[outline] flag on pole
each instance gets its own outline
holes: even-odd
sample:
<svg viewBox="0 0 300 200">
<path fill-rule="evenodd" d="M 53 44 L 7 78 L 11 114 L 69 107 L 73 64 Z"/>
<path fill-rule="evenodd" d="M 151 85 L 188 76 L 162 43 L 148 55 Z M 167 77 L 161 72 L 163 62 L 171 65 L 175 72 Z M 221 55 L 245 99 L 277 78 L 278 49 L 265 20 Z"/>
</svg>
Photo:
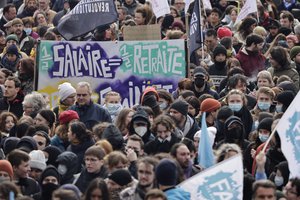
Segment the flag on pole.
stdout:
<svg viewBox="0 0 300 200">
<path fill-rule="evenodd" d="M 200 24 L 201 22 L 201 17 L 199 9 L 199 1 L 201 0 L 195 0 L 193 11 L 191 18 L 189 34 L 189 39 L 190 55 L 188 56 L 191 56 L 194 51 L 201 47 L 201 43 L 202 43 L 201 39 L 201 35 L 202 33 Z"/>
<path fill-rule="evenodd" d="M 206 113 L 205 111 L 202 115 L 201 128 L 201 135 L 199 144 L 198 149 L 198 160 L 200 165 L 205 168 L 208 168 L 214 165 L 214 156 L 210 138 L 209 138 L 206 121 Z"/>
<path fill-rule="evenodd" d="M 154 14 L 155 14 L 156 18 L 158 18 L 165 15 L 166 14 L 170 14 L 170 7 L 168 3 L 168 0 L 151 0 L 152 9 Z"/>
<path fill-rule="evenodd" d="M 243 199 L 243 165 L 242 158 L 241 154 L 235 156 L 225 160 L 202 172 L 190 178 L 183 182 L 178 186 L 186 191 L 190 192 L 192 200 L 200 199 L 203 200 L 222 199 L 235 200 L 239 200 Z"/>
<path fill-rule="evenodd" d="M 59 33 L 67 40 L 69 40 L 72 38 L 80 36 L 93 30 L 97 27 L 102 25 L 106 25 L 117 21 L 118 16 L 114 1 L 110 0 L 81 0 L 72 10 L 59 21 L 58 28 Z"/>
<path fill-rule="evenodd" d="M 295 97 L 293 101 L 283 115 L 280 120 L 276 127 L 276 129 L 280 137 L 281 143 L 281 149 L 286 158 L 287 159 L 291 178 L 298 177 L 300 177 L 300 109 L 299 105 L 300 97 L 300 93 L 299 91 L 296 97 Z"/>
<path fill-rule="evenodd" d="M 187 13 L 190 5 L 191 4 L 191 0 L 185 0 L 185 13 Z"/>
<path fill-rule="evenodd" d="M 210 0 L 203 0 L 203 5 L 204 9 L 210 9 L 211 11 L 212 7 Z"/>
<path fill-rule="evenodd" d="M 256 0 L 246 0 L 246 1 L 240 12 L 237 17 L 235 24 L 239 22 L 245 18 L 250 14 L 256 12 L 257 12 L 257 4 Z"/>
</svg>

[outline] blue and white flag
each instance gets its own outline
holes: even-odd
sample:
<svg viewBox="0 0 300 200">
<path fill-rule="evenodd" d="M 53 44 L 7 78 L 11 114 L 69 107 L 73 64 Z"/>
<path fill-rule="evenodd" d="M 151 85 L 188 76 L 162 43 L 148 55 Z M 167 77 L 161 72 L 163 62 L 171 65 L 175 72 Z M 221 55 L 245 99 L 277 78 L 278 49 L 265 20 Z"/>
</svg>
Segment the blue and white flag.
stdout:
<svg viewBox="0 0 300 200">
<path fill-rule="evenodd" d="M 189 33 L 189 43 L 190 55 L 188 56 L 191 56 L 194 51 L 201 47 L 201 42 L 202 44 L 201 37 L 202 32 L 201 28 L 200 23 L 201 25 L 201 17 L 199 9 L 199 1 L 201 0 L 195 0 L 193 12 L 191 16 L 190 28 Z"/>
<path fill-rule="evenodd" d="M 300 100 L 300 95 L 299 91 L 296 97 L 295 97 L 293 101 L 285 112 L 284 114 L 277 125 L 276 129 L 280 137 L 281 143 L 281 149 L 286 158 L 287 159 L 291 178 L 296 177 L 300 177 L 300 108 L 299 104 Z"/>
<path fill-rule="evenodd" d="M 118 16 L 114 1 L 110 0 L 81 0 L 71 11 L 60 20 L 57 27 L 59 32 L 66 40 L 70 40 L 72 38 L 80 36 L 93 30 L 98 26 L 110 24 L 117 21 Z"/>
<path fill-rule="evenodd" d="M 203 168 L 208 168 L 214 165 L 215 158 L 214 157 L 211 141 L 209 136 L 208 133 L 206 121 L 206 113 L 205 111 L 202 115 L 201 128 L 201 135 L 199 144 L 198 149 L 198 159 L 200 166 L 205 167 Z"/>
<path fill-rule="evenodd" d="M 191 195 L 191 200 L 211 200 L 215 199 L 230 200 L 239 200 L 243 199 L 243 169 L 242 156 L 240 154 L 225 160 L 206 170 L 190 178 L 183 182 L 178 186 L 186 191 L 189 191 Z"/>
</svg>

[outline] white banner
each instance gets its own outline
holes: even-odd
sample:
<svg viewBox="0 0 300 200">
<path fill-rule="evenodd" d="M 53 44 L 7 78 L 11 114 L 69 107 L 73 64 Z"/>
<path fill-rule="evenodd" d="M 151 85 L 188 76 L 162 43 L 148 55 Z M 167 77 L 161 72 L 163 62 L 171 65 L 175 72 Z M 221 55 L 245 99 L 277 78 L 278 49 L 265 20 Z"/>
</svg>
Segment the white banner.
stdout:
<svg viewBox="0 0 300 200">
<path fill-rule="evenodd" d="M 190 192 L 192 200 L 212 200 L 216 199 L 225 200 L 239 200 L 243 199 L 243 179 L 244 175 L 243 172 L 243 168 L 242 155 L 237 155 L 217 164 L 210 168 L 190 178 L 183 182 L 178 186 L 185 190 Z"/>
<path fill-rule="evenodd" d="M 188 10 L 191 2 L 191 0 L 185 0 L 185 12 L 186 14 Z"/>
<path fill-rule="evenodd" d="M 245 18 L 250 14 L 256 12 L 257 12 L 257 4 L 256 0 L 246 0 L 246 1 L 239 14 L 237 18 L 235 23 L 237 23 L 244 19 Z"/>
<path fill-rule="evenodd" d="M 211 11 L 212 7 L 210 0 L 203 0 L 203 3 L 204 9 L 210 9 Z"/>
<path fill-rule="evenodd" d="M 168 0 L 151 0 L 151 3 L 153 11 L 156 17 L 157 18 L 165 15 L 166 14 L 170 14 L 170 7 L 168 3 Z"/>
<path fill-rule="evenodd" d="M 296 97 L 295 97 L 293 101 L 280 120 L 276 128 L 277 131 L 280 137 L 281 143 L 281 149 L 286 158 L 288 162 L 290 173 L 290 177 L 300 177 L 300 109 L 299 105 L 300 99 L 300 94 L 299 91 Z"/>
</svg>

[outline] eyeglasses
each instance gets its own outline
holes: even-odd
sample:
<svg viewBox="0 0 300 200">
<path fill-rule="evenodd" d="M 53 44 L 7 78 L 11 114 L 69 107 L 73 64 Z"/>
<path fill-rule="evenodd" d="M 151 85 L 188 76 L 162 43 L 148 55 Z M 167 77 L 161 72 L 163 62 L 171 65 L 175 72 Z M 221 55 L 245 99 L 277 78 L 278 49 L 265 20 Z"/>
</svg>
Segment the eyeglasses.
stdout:
<svg viewBox="0 0 300 200">
<path fill-rule="evenodd" d="M 34 107 L 30 106 L 23 105 L 23 109 L 32 109 Z"/>
<path fill-rule="evenodd" d="M 91 158 L 85 158 L 84 161 L 87 162 L 94 163 L 98 161 L 99 161 L 99 159 Z"/>
<path fill-rule="evenodd" d="M 79 97 L 81 96 L 84 97 L 88 96 L 88 94 L 76 94 L 78 98 Z"/>
</svg>

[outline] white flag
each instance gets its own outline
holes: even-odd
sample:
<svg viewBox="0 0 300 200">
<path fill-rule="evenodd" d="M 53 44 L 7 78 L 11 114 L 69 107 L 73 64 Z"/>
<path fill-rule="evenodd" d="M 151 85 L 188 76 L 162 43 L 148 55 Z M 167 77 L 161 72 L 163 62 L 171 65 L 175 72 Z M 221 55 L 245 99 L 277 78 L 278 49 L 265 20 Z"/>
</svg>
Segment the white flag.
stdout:
<svg viewBox="0 0 300 200">
<path fill-rule="evenodd" d="M 168 0 L 151 0 L 151 3 L 153 11 L 156 17 L 157 18 L 158 18 L 165 15 L 166 14 L 170 14 L 170 7 L 168 3 Z"/>
<path fill-rule="evenodd" d="M 300 177 L 300 108 L 299 104 L 300 100 L 300 94 L 299 91 L 296 97 L 295 97 L 293 101 L 290 105 L 288 109 L 287 109 L 277 125 L 276 129 L 280 137 L 281 143 L 281 149 L 286 158 L 287 159 L 291 178 L 296 177 Z"/>
<path fill-rule="evenodd" d="M 204 9 L 210 9 L 211 11 L 212 8 L 210 0 L 203 0 L 203 3 Z"/>
<path fill-rule="evenodd" d="M 185 0 L 185 12 L 186 14 L 188 10 L 191 2 L 191 0 Z"/>
<path fill-rule="evenodd" d="M 239 200 L 243 199 L 243 164 L 241 155 L 237 155 L 217 164 L 210 168 L 190 178 L 178 185 L 180 187 L 186 191 L 190 192 L 192 200 L 199 200 L 197 199 L 206 200 L 218 199 L 227 200 Z"/>
<path fill-rule="evenodd" d="M 257 12 L 257 4 L 256 0 L 246 0 L 246 1 L 239 14 L 236 20 L 235 24 L 239 22 L 244 19 L 248 15 L 252 13 Z"/>
</svg>

